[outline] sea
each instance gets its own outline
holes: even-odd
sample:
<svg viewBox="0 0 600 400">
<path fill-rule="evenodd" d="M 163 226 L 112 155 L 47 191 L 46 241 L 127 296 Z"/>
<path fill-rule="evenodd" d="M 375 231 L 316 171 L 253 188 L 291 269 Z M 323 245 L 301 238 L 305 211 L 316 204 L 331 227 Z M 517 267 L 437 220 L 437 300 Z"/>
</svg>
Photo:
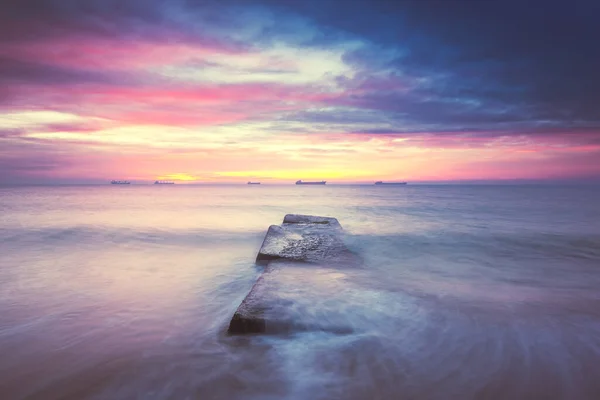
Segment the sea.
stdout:
<svg viewBox="0 0 600 400">
<path fill-rule="evenodd" d="M 303 186 L 290 185 L 129 185 L 0 187 L 0 399 L 409 399 L 600 399 L 600 187 L 592 185 L 416 185 L 397 186 L 347 185 Z M 289 285 L 291 310 L 316 329 L 279 335 L 231 336 L 225 334 L 231 317 L 263 270 L 254 262 L 268 226 L 280 223 L 288 212 L 336 217 L 344 228 L 346 245 L 364 261 L 360 266 L 330 270 L 305 268 Z M 331 320 L 350 328 L 342 333 L 318 329 Z"/>
</svg>

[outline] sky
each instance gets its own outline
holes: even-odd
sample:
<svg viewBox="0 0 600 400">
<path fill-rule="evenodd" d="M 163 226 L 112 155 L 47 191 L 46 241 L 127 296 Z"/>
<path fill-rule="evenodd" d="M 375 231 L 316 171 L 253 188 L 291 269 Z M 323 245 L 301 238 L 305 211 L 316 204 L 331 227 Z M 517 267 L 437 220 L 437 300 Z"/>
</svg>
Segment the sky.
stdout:
<svg viewBox="0 0 600 400">
<path fill-rule="evenodd" d="M 157 179 L 181 182 L 245 182 L 249 180 L 278 183 L 315 179 L 333 182 L 515 180 L 595 180 L 600 178 L 600 1 L 590 0 L 529 2 L 481 0 L 367 1 L 350 0 L 176 1 L 142 0 L 3 0 L 0 5 L 0 183 L 99 183 L 121 178 L 143 183 Z"/>
</svg>

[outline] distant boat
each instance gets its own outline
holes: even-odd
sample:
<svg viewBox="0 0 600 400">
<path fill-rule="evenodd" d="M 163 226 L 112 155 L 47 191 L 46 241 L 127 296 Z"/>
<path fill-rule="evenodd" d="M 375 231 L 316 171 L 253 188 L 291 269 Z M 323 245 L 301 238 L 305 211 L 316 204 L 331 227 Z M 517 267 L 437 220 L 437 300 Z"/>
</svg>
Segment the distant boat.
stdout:
<svg viewBox="0 0 600 400">
<path fill-rule="evenodd" d="M 405 185 L 408 183 L 406 182 L 389 182 L 377 181 L 376 183 L 375 181 L 375 185 Z"/>
<path fill-rule="evenodd" d="M 259 185 L 262 183 L 258 182 L 254 182 L 248 181 L 247 184 L 250 185 Z"/>
<path fill-rule="evenodd" d="M 156 185 L 166 185 L 175 184 L 175 182 L 171 181 L 158 181 L 158 180 L 153 183 Z"/>
<path fill-rule="evenodd" d="M 296 185 L 325 185 L 326 183 L 326 181 L 322 181 L 306 182 L 301 181 L 303 180 L 298 180 L 297 182 L 296 180 Z"/>
<path fill-rule="evenodd" d="M 110 183 L 114 185 L 126 185 L 130 184 L 130 182 L 125 180 L 112 180 Z"/>
</svg>

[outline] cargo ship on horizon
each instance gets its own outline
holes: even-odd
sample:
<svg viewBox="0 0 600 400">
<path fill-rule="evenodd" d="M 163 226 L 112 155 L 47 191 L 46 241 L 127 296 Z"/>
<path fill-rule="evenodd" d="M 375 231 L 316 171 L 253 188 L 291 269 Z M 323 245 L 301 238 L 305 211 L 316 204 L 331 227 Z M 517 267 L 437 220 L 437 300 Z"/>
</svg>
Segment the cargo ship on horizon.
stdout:
<svg viewBox="0 0 600 400">
<path fill-rule="evenodd" d="M 176 183 L 172 181 L 160 181 L 158 180 L 153 183 L 156 185 L 171 185 Z"/>
<path fill-rule="evenodd" d="M 297 182 L 296 180 L 296 185 L 325 185 L 326 183 L 326 181 L 321 181 L 303 182 L 302 180 L 298 180 Z"/>
<path fill-rule="evenodd" d="M 389 182 L 377 181 L 373 184 L 378 185 L 405 185 L 408 183 L 406 182 Z"/>
<path fill-rule="evenodd" d="M 123 180 L 112 180 L 110 183 L 114 185 L 129 185 L 130 183 L 129 181 Z"/>
<path fill-rule="evenodd" d="M 247 184 L 250 185 L 259 185 L 262 183 L 260 182 L 254 182 L 248 181 Z"/>
</svg>

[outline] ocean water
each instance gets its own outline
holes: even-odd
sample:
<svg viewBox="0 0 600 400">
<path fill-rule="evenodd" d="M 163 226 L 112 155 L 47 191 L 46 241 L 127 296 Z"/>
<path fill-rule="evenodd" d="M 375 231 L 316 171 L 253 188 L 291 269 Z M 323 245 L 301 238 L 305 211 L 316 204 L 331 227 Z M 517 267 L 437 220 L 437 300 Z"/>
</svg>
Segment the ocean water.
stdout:
<svg viewBox="0 0 600 400">
<path fill-rule="evenodd" d="M 413 186 L 399 187 L 349 186 L 108 186 L 0 187 L 0 399 L 539 399 L 600 399 L 600 186 Z M 253 262 L 269 224 L 279 224 L 286 213 L 304 213 L 337 217 L 345 230 L 347 245 L 364 259 L 362 267 L 330 270 L 294 269 L 289 286 L 303 289 L 290 296 L 297 318 L 318 325 L 332 321 L 352 328 L 350 332 L 339 333 L 317 330 L 277 336 L 228 337 L 225 333 L 230 317 L 262 271 Z"/>
</svg>

